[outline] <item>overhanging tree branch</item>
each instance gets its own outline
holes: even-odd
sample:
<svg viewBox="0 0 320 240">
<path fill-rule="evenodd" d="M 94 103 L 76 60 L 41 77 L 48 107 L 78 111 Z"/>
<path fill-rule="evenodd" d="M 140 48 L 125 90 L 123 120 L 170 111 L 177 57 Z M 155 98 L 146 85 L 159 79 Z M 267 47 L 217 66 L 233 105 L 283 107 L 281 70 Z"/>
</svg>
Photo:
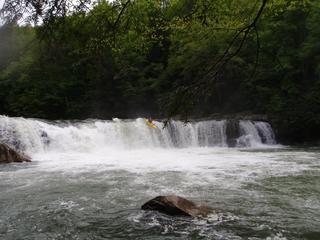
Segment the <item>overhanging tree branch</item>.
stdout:
<svg viewBox="0 0 320 240">
<path fill-rule="evenodd" d="M 261 5 L 255 17 L 252 22 L 239 30 L 235 34 L 232 38 L 224 52 L 218 59 L 215 63 L 208 68 L 203 75 L 200 81 L 194 82 L 192 84 L 188 85 L 181 86 L 177 88 L 172 99 L 168 101 L 167 109 L 169 109 L 167 113 L 167 119 L 166 123 L 176 114 L 180 113 L 184 113 L 184 116 L 187 120 L 187 116 L 190 109 L 195 105 L 196 98 L 207 94 L 211 86 L 218 78 L 224 68 L 233 58 L 239 54 L 250 33 L 254 30 L 256 34 L 257 48 L 257 52 L 256 57 L 258 58 L 259 54 L 260 46 L 259 36 L 257 28 L 257 24 L 267 4 L 268 0 L 262 0 Z M 235 48 L 235 50 L 231 49 Z"/>
<path fill-rule="evenodd" d="M 127 0 L 123 5 L 116 19 L 116 20 L 113 25 L 113 44 L 115 48 L 116 40 L 116 36 L 121 17 L 124 13 L 126 9 L 131 2 L 131 0 Z"/>
</svg>

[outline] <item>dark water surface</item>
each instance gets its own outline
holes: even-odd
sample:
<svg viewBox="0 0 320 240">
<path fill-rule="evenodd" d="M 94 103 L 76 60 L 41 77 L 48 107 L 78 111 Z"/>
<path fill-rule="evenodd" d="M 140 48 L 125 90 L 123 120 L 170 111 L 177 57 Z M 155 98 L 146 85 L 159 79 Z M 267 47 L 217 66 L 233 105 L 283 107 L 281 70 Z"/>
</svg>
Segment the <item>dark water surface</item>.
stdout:
<svg viewBox="0 0 320 240">
<path fill-rule="evenodd" d="M 299 239 L 320 240 L 320 152 L 318 148 L 281 148 L 252 150 L 197 148 L 187 149 L 151 149 L 116 152 L 108 151 L 101 153 L 66 154 L 48 153 L 33 156 L 35 160 L 32 164 L 20 164 L 0 165 L 0 239 L 75 239 L 252 239 L 265 239 L 270 240 Z M 155 212 L 145 212 L 139 209 L 144 202 L 160 194 L 177 194 L 188 198 L 198 203 L 206 204 L 216 209 L 216 213 L 205 220 L 166 216 Z"/>
</svg>

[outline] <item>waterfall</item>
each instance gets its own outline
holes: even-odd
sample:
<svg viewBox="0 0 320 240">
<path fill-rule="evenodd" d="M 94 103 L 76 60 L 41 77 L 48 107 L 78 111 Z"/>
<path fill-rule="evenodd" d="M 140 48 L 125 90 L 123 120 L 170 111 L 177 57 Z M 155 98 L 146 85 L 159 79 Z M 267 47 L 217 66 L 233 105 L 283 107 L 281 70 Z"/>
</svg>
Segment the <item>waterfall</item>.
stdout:
<svg viewBox="0 0 320 240">
<path fill-rule="evenodd" d="M 255 122 L 249 121 L 240 121 L 239 124 L 240 136 L 237 140 L 237 146 L 240 147 L 257 147 L 261 146 L 265 144 L 269 145 L 273 145 L 276 144 L 275 137 L 274 133 L 270 124 L 266 122 L 259 121 Z"/>
<path fill-rule="evenodd" d="M 199 147 L 259 147 L 267 145 L 272 145 L 276 143 L 273 131 L 269 123 L 265 122 L 243 121 L 233 120 L 231 125 L 229 120 L 217 120 L 197 121 L 186 123 L 179 121 L 172 121 L 165 129 L 160 121 L 153 121 L 158 129 L 149 128 L 142 118 L 127 120 L 121 120 L 116 118 L 112 120 L 59 121 L 47 121 L 36 119 L 14 118 L 4 116 L 0 116 L 0 142 L 5 143 L 21 152 L 34 153 L 45 151 L 55 151 L 66 152 L 70 151 L 85 152 L 107 148 L 131 149 L 142 148 L 176 148 Z M 235 139 L 234 144 L 230 140 L 231 138 Z"/>
<path fill-rule="evenodd" d="M 270 124 L 266 122 L 263 122 L 259 121 L 254 123 L 257 130 L 258 130 L 259 136 L 260 136 L 263 143 L 271 145 L 274 144 L 276 144 L 275 137 L 275 135 Z"/>
<path fill-rule="evenodd" d="M 237 141 L 237 146 L 242 147 L 247 146 L 252 147 L 256 147 L 262 145 L 262 141 L 254 122 L 250 121 L 240 121 L 239 125 L 240 127 L 240 136 Z"/>
</svg>

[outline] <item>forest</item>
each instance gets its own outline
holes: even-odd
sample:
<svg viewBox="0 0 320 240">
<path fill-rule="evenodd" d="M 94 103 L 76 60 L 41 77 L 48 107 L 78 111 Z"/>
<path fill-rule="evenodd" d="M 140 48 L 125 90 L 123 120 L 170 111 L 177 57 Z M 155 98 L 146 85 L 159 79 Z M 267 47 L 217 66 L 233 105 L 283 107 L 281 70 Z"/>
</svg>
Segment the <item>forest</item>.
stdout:
<svg viewBox="0 0 320 240">
<path fill-rule="evenodd" d="M 274 127 L 280 139 L 293 143 L 319 140 L 320 126 L 320 0 L 271 0 L 267 1 L 251 0 L 140 0 L 118 1 L 100 1 L 87 7 L 76 8 L 64 14 L 55 14 L 31 21 L 6 16 L 5 5 L 2 14 L 4 20 L 0 28 L 0 114 L 44 119 L 129 118 L 140 116 L 151 116 L 155 118 L 165 118 L 178 117 L 184 119 L 208 117 L 213 114 L 236 114 L 241 113 L 266 115 Z"/>
</svg>

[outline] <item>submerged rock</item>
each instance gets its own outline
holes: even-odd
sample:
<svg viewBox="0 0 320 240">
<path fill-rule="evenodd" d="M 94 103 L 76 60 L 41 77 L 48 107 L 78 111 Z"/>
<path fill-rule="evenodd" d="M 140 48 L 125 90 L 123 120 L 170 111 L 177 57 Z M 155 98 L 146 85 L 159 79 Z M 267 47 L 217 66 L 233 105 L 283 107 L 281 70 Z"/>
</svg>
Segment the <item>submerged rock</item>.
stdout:
<svg viewBox="0 0 320 240">
<path fill-rule="evenodd" d="M 193 202 L 181 197 L 173 195 L 169 196 L 159 196 L 155 198 L 150 200 L 143 205 L 142 205 L 141 209 L 146 210 L 152 210 L 161 212 L 169 215 L 176 216 L 180 216 L 201 217 L 206 217 L 210 214 L 213 213 L 213 209 L 209 207 L 205 206 L 198 206 L 194 203 Z"/>
<path fill-rule="evenodd" d="M 5 144 L 1 144 L 0 142 L 0 163 L 4 163 L 19 162 L 31 162 L 31 160 L 29 157 L 25 156 L 22 155 L 18 153 L 7 145 Z"/>
</svg>

